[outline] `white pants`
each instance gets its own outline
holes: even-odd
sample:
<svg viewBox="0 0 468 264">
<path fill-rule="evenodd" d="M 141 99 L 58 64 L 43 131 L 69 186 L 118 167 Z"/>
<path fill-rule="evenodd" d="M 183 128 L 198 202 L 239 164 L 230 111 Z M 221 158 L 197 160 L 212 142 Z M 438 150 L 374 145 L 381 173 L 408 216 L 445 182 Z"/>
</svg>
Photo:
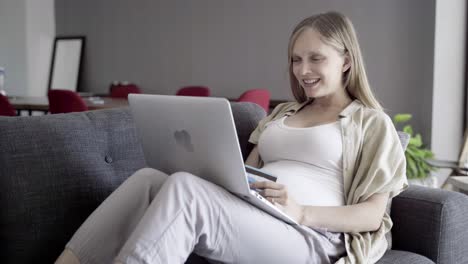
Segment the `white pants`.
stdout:
<svg viewBox="0 0 468 264">
<path fill-rule="evenodd" d="M 304 226 L 293 227 L 277 219 L 249 204 L 216 185 L 185 172 L 178 172 L 170 176 L 154 169 L 141 169 L 130 177 L 97 208 L 77 231 L 66 247 L 75 253 L 82 263 L 111 263 L 116 260 L 125 263 L 184 263 L 192 251 L 214 262 L 231 263 L 331 263 L 345 253 L 342 236 L 338 233 L 320 233 Z"/>
</svg>

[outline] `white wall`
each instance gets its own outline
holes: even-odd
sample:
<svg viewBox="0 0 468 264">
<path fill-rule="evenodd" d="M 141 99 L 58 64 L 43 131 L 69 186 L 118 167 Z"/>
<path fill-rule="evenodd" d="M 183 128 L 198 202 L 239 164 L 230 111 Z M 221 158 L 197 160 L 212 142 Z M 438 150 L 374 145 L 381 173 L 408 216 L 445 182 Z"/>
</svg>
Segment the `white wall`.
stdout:
<svg viewBox="0 0 468 264">
<path fill-rule="evenodd" d="M 55 36 L 54 0 L 0 0 L 0 67 L 5 67 L 6 71 L 6 80 L 5 89 L 8 94 L 13 95 L 19 95 L 42 96 L 46 95 L 50 61 L 51 57 L 52 42 Z"/>
<path fill-rule="evenodd" d="M 124 80 L 137 83 L 147 93 L 174 94 L 179 87 L 190 84 L 200 84 L 209 86 L 215 96 L 237 98 L 245 89 L 265 87 L 271 90 L 273 99 L 292 99 L 286 74 L 287 60 L 287 43 L 292 28 L 303 18 L 322 11 L 338 10 L 350 17 L 355 24 L 361 43 L 371 85 L 390 113 L 409 112 L 414 115 L 413 125 L 417 131 L 424 131 L 423 135 L 428 144 L 430 139 L 432 95 L 432 81 L 433 59 L 435 0 L 296 0 L 292 1 L 276 0 L 199 0 L 195 1 L 177 0 L 79 0 L 56 0 L 57 33 L 64 35 L 86 35 L 87 41 L 84 60 L 84 73 L 81 90 L 107 94 L 109 85 L 114 80 Z"/>
<path fill-rule="evenodd" d="M 464 127 L 463 128 L 464 121 L 463 116 L 464 112 L 465 84 L 466 73 L 465 69 L 466 29 L 466 10 L 467 8 L 465 0 L 438 0 L 436 4 L 436 17 L 435 36 L 433 89 L 432 122 L 432 149 L 438 159 L 457 160 L 461 150 Z M 446 177 L 447 171 L 443 170 L 437 174 L 442 181 Z"/>
<path fill-rule="evenodd" d="M 26 0 L 26 26 L 27 30 L 26 34 L 27 44 L 27 54 L 28 80 L 29 84 L 27 94 L 35 96 L 42 96 L 46 95 L 47 90 L 51 57 L 55 35 L 55 15 L 54 0 L 43 0 L 39 1 L 35 0 Z"/>
<path fill-rule="evenodd" d="M 4 67 L 6 71 L 5 85 L 5 89 L 8 94 L 25 94 L 27 90 L 27 79 L 28 73 L 26 47 L 26 26 L 25 22 L 26 14 L 26 6 L 24 0 L 0 0 L 0 67 Z"/>
</svg>

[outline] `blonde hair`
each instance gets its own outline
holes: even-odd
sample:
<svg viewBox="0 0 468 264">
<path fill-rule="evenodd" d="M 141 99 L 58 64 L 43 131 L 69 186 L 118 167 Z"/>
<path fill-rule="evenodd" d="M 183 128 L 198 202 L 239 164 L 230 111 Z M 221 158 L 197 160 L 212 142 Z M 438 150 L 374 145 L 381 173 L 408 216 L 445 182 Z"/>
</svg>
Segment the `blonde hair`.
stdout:
<svg viewBox="0 0 468 264">
<path fill-rule="evenodd" d="M 349 95 L 354 99 L 360 100 L 365 106 L 375 109 L 382 110 L 382 107 L 373 94 L 368 81 L 363 60 L 355 31 L 351 21 L 347 17 L 340 13 L 336 12 L 328 12 L 309 17 L 300 22 L 294 29 L 289 40 L 288 51 L 288 64 L 290 83 L 293 95 L 298 102 L 304 102 L 308 99 L 304 91 L 298 82 L 292 71 L 292 50 L 295 43 L 300 34 L 307 28 L 312 28 L 322 35 L 322 39 L 326 44 L 330 45 L 343 55 L 348 54 L 350 61 L 350 68 L 343 74 L 343 84 Z"/>
</svg>

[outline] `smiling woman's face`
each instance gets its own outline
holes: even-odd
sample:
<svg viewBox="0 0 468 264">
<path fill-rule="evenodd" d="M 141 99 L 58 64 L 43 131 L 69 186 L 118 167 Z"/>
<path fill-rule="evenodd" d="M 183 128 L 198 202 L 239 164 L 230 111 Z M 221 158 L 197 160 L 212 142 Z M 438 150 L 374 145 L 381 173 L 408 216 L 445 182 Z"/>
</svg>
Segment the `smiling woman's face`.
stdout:
<svg viewBox="0 0 468 264">
<path fill-rule="evenodd" d="M 293 46 L 291 59 L 292 67 L 292 71 L 299 84 L 304 90 L 307 97 L 311 98 L 315 98 L 332 95 L 336 92 L 344 92 L 342 78 L 343 74 L 349 67 L 348 59 L 343 55 L 339 53 L 336 49 L 322 41 L 320 33 L 311 28 L 306 28 L 298 37 Z"/>
</svg>

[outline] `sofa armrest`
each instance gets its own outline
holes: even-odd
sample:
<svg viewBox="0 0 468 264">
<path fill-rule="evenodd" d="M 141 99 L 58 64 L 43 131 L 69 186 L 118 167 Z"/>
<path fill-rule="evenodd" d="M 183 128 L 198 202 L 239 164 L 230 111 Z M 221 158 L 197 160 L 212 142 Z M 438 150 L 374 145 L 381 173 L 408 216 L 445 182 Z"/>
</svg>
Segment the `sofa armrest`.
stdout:
<svg viewBox="0 0 468 264">
<path fill-rule="evenodd" d="M 393 249 L 414 252 L 425 256 L 437 263 L 468 263 L 468 196 L 455 192 L 418 186 L 410 186 L 410 188 L 398 196 L 393 199 L 391 214 L 394 225 L 392 229 L 393 243 Z"/>
</svg>

